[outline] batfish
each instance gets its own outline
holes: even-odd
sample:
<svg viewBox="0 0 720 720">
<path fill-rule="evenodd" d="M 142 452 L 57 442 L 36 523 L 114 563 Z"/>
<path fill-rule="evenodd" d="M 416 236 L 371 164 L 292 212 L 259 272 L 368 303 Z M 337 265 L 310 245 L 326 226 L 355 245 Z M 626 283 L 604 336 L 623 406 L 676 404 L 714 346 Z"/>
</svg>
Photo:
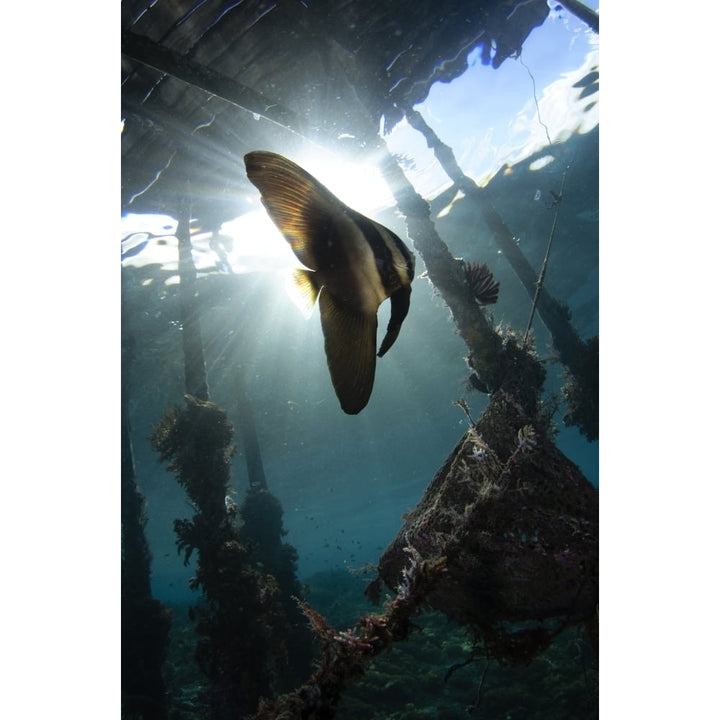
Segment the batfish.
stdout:
<svg viewBox="0 0 720 720">
<path fill-rule="evenodd" d="M 349 414 L 357 414 L 366 406 L 372 391 L 375 375 L 378 307 L 387 298 L 391 298 L 391 317 L 377 356 L 382 357 L 394 343 L 409 309 L 412 280 L 414 276 L 414 256 L 399 237 L 388 229 L 348 207 L 304 169 L 281 155 L 257 150 L 244 156 L 248 178 L 260 191 L 264 207 L 306 269 L 294 270 L 295 284 L 308 308 L 312 308 L 318 298 L 327 361 L 331 379 L 342 409 Z"/>
</svg>

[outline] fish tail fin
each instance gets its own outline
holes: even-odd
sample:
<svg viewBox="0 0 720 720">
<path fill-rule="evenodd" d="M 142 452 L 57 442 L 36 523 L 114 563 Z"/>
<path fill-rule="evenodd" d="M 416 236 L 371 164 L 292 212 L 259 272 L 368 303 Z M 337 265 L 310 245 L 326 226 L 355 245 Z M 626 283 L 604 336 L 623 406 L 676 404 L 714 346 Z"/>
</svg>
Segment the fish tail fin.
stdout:
<svg viewBox="0 0 720 720">
<path fill-rule="evenodd" d="M 366 406 L 372 391 L 374 380 L 376 361 L 375 353 L 376 349 L 377 317 L 376 313 L 364 313 L 339 304 L 325 287 L 320 294 L 319 304 L 328 366 L 335 391 L 342 408 L 347 414 L 357 414 Z"/>
</svg>

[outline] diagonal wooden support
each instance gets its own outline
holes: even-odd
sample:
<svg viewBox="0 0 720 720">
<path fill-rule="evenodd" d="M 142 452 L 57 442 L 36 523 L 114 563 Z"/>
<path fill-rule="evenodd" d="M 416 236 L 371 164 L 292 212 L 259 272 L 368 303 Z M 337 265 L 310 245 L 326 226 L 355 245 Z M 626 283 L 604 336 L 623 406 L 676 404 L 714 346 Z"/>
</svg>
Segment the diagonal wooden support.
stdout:
<svg viewBox="0 0 720 720">
<path fill-rule="evenodd" d="M 145 65 L 172 76 L 207 93 L 217 97 L 244 111 L 258 115 L 295 133 L 307 133 L 306 125 L 302 118 L 292 111 L 273 101 L 269 100 L 260 93 L 245 85 L 196 62 L 171 49 L 154 42 L 148 38 L 123 29 L 121 41 L 121 50 L 124 55 Z"/>
</svg>

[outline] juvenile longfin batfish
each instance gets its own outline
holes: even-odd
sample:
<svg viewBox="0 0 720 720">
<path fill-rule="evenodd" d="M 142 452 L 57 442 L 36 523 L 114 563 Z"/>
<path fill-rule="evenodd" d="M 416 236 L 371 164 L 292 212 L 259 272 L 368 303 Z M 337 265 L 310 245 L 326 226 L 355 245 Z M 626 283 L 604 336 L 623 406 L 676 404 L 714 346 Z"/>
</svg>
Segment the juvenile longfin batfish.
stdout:
<svg viewBox="0 0 720 720">
<path fill-rule="evenodd" d="M 294 270 L 295 285 L 308 305 L 313 306 L 318 297 L 327 361 L 333 385 L 342 408 L 347 414 L 357 414 L 365 407 L 371 394 L 375 375 L 378 307 L 387 298 L 391 298 L 391 317 L 377 356 L 382 357 L 397 339 L 402 323 L 408 312 L 414 268 L 414 256 L 398 236 L 383 226 L 349 208 L 305 170 L 283 156 L 270 152 L 259 151 L 249 153 L 244 157 L 248 178 L 260 191 L 265 208 L 305 268 Z"/>
</svg>

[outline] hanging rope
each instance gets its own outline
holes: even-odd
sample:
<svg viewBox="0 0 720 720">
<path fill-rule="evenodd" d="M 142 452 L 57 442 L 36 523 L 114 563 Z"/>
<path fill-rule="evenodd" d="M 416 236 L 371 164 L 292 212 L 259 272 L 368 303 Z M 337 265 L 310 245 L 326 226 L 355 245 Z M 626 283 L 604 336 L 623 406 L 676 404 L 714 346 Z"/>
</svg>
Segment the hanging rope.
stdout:
<svg viewBox="0 0 720 720">
<path fill-rule="evenodd" d="M 560 206 L 562 200 L 565 181 L 569 166 L 566 166 L 562 177 L 559 194 L 552 193 L 554 198 L 554 203 L 556 210 L 543 261 L 537 282 L 529 319 L 523 340 L 523 347 L 527 346 L 527 342 L 539 298 L 543 285 L 550 253 L 552 243 L 557 225 Z"/>
</svg>

